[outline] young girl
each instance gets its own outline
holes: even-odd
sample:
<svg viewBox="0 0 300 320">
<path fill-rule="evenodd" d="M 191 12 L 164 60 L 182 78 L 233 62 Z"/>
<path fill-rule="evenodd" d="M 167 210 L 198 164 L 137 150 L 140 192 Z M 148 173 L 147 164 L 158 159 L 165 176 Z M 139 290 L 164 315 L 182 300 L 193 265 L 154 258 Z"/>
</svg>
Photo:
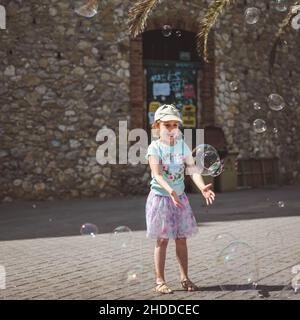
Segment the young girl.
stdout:
<svg viewBox="0 0 300 320">
<path fill-rule="evenodd" d="M 149 145 L 146 157 L 148 158 L 152 176 L 151 189 L 147 199 L 146 208 L 147 237 L 156 239 L 156 244 L 154 252 L 154 256 L 156 279 L 156 286 L 154 291 L 164 294 L 173 293 L 173 292 L 166 282 L 164 273 L 167 245 L 170 238 L 175 240 L 176 246 L 176 256 L 179 264 L 181 285 L 185 291 L 194 291 L 199 289 L 188 277 L 188 253 L 186 239 L 197 233 L 198 229 L 196 221 L 187 197 L 184 191 L 184 170 L 186 165 L 188 169 L 192 169 L 192 178 L 206 200 L 207 205 L 212 204 L 215 197 L 214 192 L 210 190 L 211 184 L 205 185 L 199 171 L 195 166 L 191 151 L 180 136 L 179 124 L 182 123 L 178 110 L 172 105 L 162 105 L 155 113 L 152 128 L 159 134 L 159 139 L 154 141 Z"/>
</svg>

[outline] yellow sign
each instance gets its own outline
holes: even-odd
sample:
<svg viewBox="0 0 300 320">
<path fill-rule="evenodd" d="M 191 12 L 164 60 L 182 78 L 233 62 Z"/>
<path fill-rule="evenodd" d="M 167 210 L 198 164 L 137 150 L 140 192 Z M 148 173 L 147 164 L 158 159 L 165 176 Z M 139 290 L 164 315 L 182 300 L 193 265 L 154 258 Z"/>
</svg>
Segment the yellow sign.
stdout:
<svg viewBox="0 0 300 320">
<path fill-rule="evenodd" d="M 183 127 L 196 127 L 196 106 L 192 105 L 184 105 L 182 109 L 182 113 Z"/>
<path fill-rule="evenodd" d="M 151 101 L 153 102 L 150 102 L 149 107 L 149 112 L 155 112 L 160 106 L 160 102 L 155 101 Z"/>
</svg>

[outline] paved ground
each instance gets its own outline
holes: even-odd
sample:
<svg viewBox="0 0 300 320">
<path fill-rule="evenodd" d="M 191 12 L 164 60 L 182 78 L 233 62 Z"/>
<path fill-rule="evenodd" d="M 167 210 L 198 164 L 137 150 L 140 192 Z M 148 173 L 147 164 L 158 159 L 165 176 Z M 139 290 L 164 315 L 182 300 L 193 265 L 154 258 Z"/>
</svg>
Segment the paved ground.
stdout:
<svg viewBox="0 0 300 320">
<path fill-rule="evenodd" d="M 190 200 L 199 224 L 199 232 L 197 236 L 189 240 L 190 276 L 201 288 L 199 292 L 188 293 L 181 290 L 178 280 L 179 273 L 175 255 L 174 243 L 170 241 L 166 265 L 166 276 L 169 283 L 175 291 L 173 295 L 159 296 L 152 292 L 153 282 L 153 250 L 154 242 L 145 238 L 145 225 L 144 208 L 146 196 L 133 197 L 126 199 L 102 200 L 97 199 L 44 202 L 21 202 L 0 204 L 0 289 L 3 285 L 4 267 L 6 274 L 6 288 L 0 290 L 0 299 L 188 299 L 300 299 L 300 294 L 294 294 L 289 286 L 292 278 L 291 267 L 300 263 L 300 186 L 287 186 L 282 188 L 247 190 L 218 194 L 214 206 L 207 208 L 199 195 L 191 193 Z M 97 225 L 99 232 L 95 237 L 80 235 L 80 226 L 87 222 Z M 122 225 L 127 226 L 133 231 L 116 236 L 112 234 L 112 229 Z M 224 266 L 222 258 L 217 259 L 218 254 L 234 239 L 238 241 L 220 255 L 227 261 Z M 284 208 L 278 205 L 279 200 L 284 202 Z M 258 282 L 256 287 L 249 285 L 254 281 Z"/>
</svg>

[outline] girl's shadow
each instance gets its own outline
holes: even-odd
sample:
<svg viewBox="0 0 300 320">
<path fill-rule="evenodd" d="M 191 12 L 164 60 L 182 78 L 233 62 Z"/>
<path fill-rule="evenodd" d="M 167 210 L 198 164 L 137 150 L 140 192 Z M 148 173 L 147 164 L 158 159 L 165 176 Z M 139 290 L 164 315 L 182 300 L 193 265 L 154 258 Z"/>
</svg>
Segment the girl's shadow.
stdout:
<svg viewBox="0 0 300 320">
<path fill-rule="evenodd" d="M 214 291 L 222 291 L 224 292 L 237 291 L 256 290 L 260 296 L 264 298 L 269 297 L 270 297 L 270 292 L 276 292 L 281 291 L 287 286 L 281 285 L 258 285 L 255 287 L 245 284 L 246 285 L 232 284 L 230 285 L 225 285 L 221 287 L 220 285 L 210 286 L 201 286 L 197 292 Z M 173 290 L 176 291 L 185 291 L 182 289 L 180 290 Z"/>
</svg>

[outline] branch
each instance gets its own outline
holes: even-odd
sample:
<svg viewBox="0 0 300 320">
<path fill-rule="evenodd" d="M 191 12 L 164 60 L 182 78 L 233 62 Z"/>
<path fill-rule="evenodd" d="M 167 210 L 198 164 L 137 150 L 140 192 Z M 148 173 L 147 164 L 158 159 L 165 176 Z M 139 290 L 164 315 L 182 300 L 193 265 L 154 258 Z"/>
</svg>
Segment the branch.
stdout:
<svg viewBox="0 0 300 320">
<path fill-rule="evenodd" d="M 199 29 L 199 31 L 196 37 L 197 39 L 197 50 L 200 55 L 204 54 L 203 55 L 204 60 L 208 63 L 208 38 L 210 30 L 212 29 L 221 14 L 226 7 L 234 3 L 237 0 L 215 0 L 210 6 L 204 18 L 200 24 Z"/>
<path fill-rule="evenodd" d="M 281 39 L 282 35 L 286 32 L 291 23 L 292 19 L 300 12 L 294 12 L 293 7 L 295 6 L 299 6 L 300 4 L 300 0 L 297 0 L 290 8 L 288 13 L 281 23 L 277 32 L 275 36 L 275 39 L 270 52 L 269 63 L 269 72 L 271 75 L 276 58 L 276 50 L 279 43 L 281 43 Z"/>
<path fill-rule="evenodd" d="M 144 31 L 146 24 L 146 22 L 151 12 L 155 7 L 159 1 L 160 0 L 138 0 L 129 11 L 129 31 L 132 36 L 135 37 Z"/>
</svg>

